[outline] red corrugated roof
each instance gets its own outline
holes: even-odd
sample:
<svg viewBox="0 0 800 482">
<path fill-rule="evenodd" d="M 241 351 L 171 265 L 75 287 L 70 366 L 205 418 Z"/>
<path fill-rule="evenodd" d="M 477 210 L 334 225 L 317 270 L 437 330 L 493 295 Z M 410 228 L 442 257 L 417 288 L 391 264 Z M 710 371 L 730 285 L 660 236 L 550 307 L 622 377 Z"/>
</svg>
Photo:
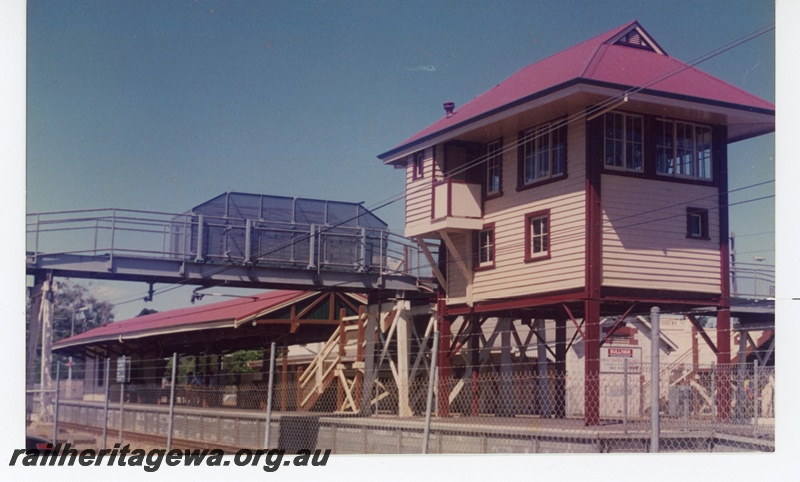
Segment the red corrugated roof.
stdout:
<svg viewBox="0 0 800 482">
<path fill-rule="evenodd" d="M 686 64 L 663 53 L 616 44 L 611 42 L 625 32 L 635 28 L 645 32 L 635 20 L 537 62 L 522 69 L 501 83 L 457 109 L 452 116 L 442 118 L 379 157 L 384 159 L 425 139 L 454 128 L 463 126 L 514 105 L 520 101 L 566 84 L 582 80 L 597 84 L 610 84 L 621 87 L 620 93 L 627 88 L 647 85 L 648 92 L 693 98 L 748 109 L 774 110 L 773 104 Z M 651 85 L 652 81 L 667 73 L 683 67 L 687 67 L 678 73 Z"/>
<path fill-rule="evenodd" d="M 313 293 L 303 291 L 278 290 L 261 293 L 252 297 L 232 299 L 217 303 L 174 310 L 142 316 L 135 318 L 111 323 L 54 343 L 54 348 L 65 345 L 71 345 L 77 342 L 82 343 L 93 340 L 108 339 L 154 332 L 176 330 L 203 325 L 209 323 L 230 322 L 230 328 L 234 327 L 236 321 L 285 304 L 293 302 Z"/>
</svg>

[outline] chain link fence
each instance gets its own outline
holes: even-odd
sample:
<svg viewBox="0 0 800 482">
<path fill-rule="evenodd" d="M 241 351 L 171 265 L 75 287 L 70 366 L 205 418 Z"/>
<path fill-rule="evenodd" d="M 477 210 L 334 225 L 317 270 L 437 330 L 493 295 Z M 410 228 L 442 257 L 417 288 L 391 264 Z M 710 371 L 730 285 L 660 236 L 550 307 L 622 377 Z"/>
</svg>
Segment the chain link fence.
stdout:
<svg viewBox="0 0 800 482">
<path fill-rule="evenodd" d="M 156 447 L 219 448 L 232 452 L 240 449 L 281 448 L 291 452 L 301 449 L 331 449 L 333 453 L 548 453 L 649 452 L 655 432 L 660 452 L 774 451 L 775 417 L 775 367 L 761 367 L 756 363 L 721 365 L 679 364 L 663 365 L 659 372 L 657 418 L 653 425 L 651 369 L 647 364 L 623 365 L 620 373 L 600 373 L 597 384 L 587 383 L 582 372 L 557 373 L 551 363 L 545 373 L 533 362 L 508 369 L 491 362 L 475 370 L 455 369 L 448 378 L 438 379 L 438 370 L 420 370 L 412 380 L 401 378 L 392 362 L 369 375 L 359 363 L 320 364 L 322 372 L 279 364 L 272 372 L 233 373 L 221 363 L 207 369 L 202 365 L 187 366 L 173 359 L 137 360 L 127 373 L 120 362 L 97 363 L 84 380 L 56 380 L 45 402 L 35 393 L 33 417 L 46 422 L 55 420 L 59 426 L 96 432 L 98 446 L 109 447 L 120 441 L 143 443 Z M 586 426 L 584 414 L 591 397 L 599 397 L 600 424 Z M 586 386 L 599 387 L 595 393 L 586 393 Z"/>
</svg>

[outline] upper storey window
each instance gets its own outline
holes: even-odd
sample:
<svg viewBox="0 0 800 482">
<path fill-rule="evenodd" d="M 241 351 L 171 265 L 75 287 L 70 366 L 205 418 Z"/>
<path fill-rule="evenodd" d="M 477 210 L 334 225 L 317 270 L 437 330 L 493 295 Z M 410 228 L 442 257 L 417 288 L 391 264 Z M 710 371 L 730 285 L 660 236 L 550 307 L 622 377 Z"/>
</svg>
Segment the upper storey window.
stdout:
<svg viewBox="0 0 800 482">
<path fill-rule="evenodd" d="M 604 163 L 607 168 L 637 172 L 643 172 L 643 117 L 614 112 L 604 114 Z"/>
<path fill-rule="evenodd" d="M 710 127 L 697 125 L 685 122 L 660 119 L 655 122 L 657 127 L 656 138 L 656 170 L 659 175 L 690 178 L 704 180 L 712 180 L 712 136 Z"/>
<path fill-rule="evenodd" d="M 486 197 L 498 196 L 502 194 L 502 140 L 498 139 L 487 144 L 486 178 L 486 185 L 485 187 Z"/>
<path fill-rule="evenodd" d="M 424 177 L 424 149 L 423 151 L 419 151 L 413 154 L 411 159 L 412 167 L 412 180 L 420 179 Z"/>
<path fill-rule="evenodd" d="M 525 187 L 543 181 L 566 175 L 567 149 L 567 127 L 563 121 L 547 124 L 522 132 L 520 136 L 519 158 L 520 164 L 520 187 Z"/>
</svg>

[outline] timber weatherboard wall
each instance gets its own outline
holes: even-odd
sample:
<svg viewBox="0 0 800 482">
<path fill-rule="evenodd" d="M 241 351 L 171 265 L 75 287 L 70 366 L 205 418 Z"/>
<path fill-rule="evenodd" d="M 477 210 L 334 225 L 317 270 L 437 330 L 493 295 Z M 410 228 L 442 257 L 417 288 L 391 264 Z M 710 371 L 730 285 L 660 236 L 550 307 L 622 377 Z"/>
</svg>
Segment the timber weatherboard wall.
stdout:
<svg viewBox="0 0 800 482">
<path fill-rule="evenodd" d="M 503 195 L 486 201 L 484 207 L 484 222 L 495 224 L 495 268 L 479 271 L 474 274 L 473 297 L 475 301 L 487 300 L 581 288 L 585 283 L 585 239 L 583 235 L 585 223 L 585 157 L 583 120 L 569 123 L 567 130 L 567 177 L 530 188 L 517 191 L 517 149 L 504 146 L 502 190 Z M 525 263 L 525 214 L 550 209 L 550 258 Z M 518 140 L 516 131 L 503 131 L 503 138 L 510 143 Z"/>
<path fill-rule="evenodd" d="M 414 179 L 413 154 L 408 156 L 409 161 L 406 167 L 406 236 L 413 235 L 414 229 L 421 225 L 426 227 L 431 221 L 433 179 L 442 179 L 442 172 L 440 167 L 435 161 L 434 151 L 437 147 L 424 148 L 423 163 L 423 174 L 421 178 Z"/>
<path fill-rule="evenodd" d="M 603 286 L 698 292 L 720 294 L 720 270 L 718 188 L 713 186 L 705 186 L 627 177 L 603 174 L 601 200 L 603 216 Z M 691 239 L 686 236 L 686 205 L 708 210 L 708 239 Z"/>
</svg>

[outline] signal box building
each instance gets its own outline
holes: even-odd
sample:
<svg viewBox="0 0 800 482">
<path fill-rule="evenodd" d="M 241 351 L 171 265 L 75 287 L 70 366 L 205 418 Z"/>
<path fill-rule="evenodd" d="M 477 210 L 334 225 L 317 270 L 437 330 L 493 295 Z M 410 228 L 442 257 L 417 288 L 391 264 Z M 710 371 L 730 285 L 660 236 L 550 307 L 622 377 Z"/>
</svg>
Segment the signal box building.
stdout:
<svg viewBox="0 0 800 482">
<path fill-rule="evenodd" d="M 555 323 L 555 366 L 565 371 L 566 327 L 571 321 L 585 341 L 585 423 L 599 423 L 599 362 L 602 339 L 600 317 L 624 317 L 648 312 L 655 305 L 666 311 L 685 311 L 696 306 L 717 306 L 717 349 L 720 363 L 730 362 L 730 315 L 727 145 L 774 131 L 774 105 L 670 56 L 636 20 L 532 64 L 461 107 L 445 102 L 445 116 L 379 157 L 385 164 L 406 170 L 405 236 L 416 238 L 424 250 L 429 243 L 441 243 L 439 259 L 431 259 L 441 286 L 439 306 L 440 380 L 449 375 L 447 355 L 452 341 L 449 325 L 458 315 L 477 321 L 490 316 L 522 323 Z M 726 401 L 721 400 L 719 413 L 724 417 Z"/>
</svg>

